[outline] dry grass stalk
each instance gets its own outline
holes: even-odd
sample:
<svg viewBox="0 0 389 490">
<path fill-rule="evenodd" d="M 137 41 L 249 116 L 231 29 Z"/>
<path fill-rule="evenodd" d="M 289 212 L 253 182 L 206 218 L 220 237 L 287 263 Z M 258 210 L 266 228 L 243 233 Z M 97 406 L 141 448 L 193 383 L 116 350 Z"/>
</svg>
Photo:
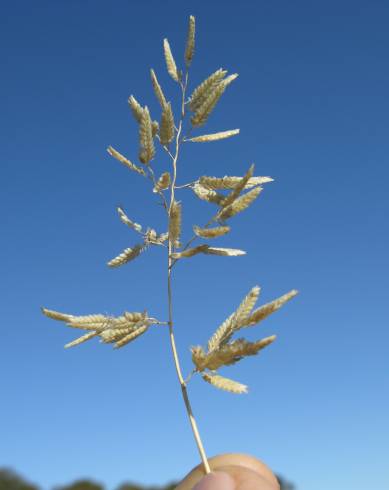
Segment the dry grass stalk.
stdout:
<svg viewBox="0 0 389 490">
<path fill-rule="evenodd" d="M 147 164 L 154 158 L 155 154 L 155 150 L 152 131 L 152 125 L 149 111 L 147 105 L 142 112 L 142 116 L 139 127 L 139 134 L 140 146 L 139 159 L 143 164 Z"/>
<path fill-rule="evenodd" d="M 107 150 L 110 155 L 126 166 L 131 170 L 144 176 L 146 175 L 143 169 L 134 164 L 129 160 L 117 151 L 112 147 L 110 145 Z"/>
<path fill-rule="evenodd" d="M 203 373 L 202 376 L 205 381 L 222 390 L 237 394 L 247 393 L 249 388 L 245 385 L 219 375 L 206 373 Z"/>
<path fill-rule="evenodd" d="M 168 172 L 164 172 L 160 177 L 157 182 L 153 189 L 154 194 L 155 193 L 165 190 L 169 187 L 171 182 L 170 173 Z"/>
<path fill-rule="evenodd" d="M 183 375 L 175 342 L 172 301 L 172 269 L 178 259 L 195 256 L 200 253 L 209 255 L 236 256 L 245 254 L 243 250 L 229 248 L 213 247 L 207 244 L 196 246 L 191 245 L 198 238 L 216 238 L 226 234 L 231 230 L 224 222 L 247 208 L 258 196 L 263 189 L 259 186 L 273 180 L 269 177 L 253 177 L 253 165 L 243 177 L 233 176 L 215 177 L 203 176 L 194 182 L 180 186 L 176 185 L 182 145 L 188 142 L 205 142 L 221 140 L 238 134 L 238 129 L 191 137 L 192 126 L 186 133 L 189 108 L 193 127 L 204 126 L 227 87 L 236 78 L 238 74 L 227 75 L 227 70 L 218 69 L 192 91 L 191 97 L 187 98 L 189 70 L 194 54 L 195 40 L 195 19 L 192 15 L 189 20 L 189 26 L 184 58 L 186 67 L 185 76 L 178 70 L 167 39 L 163 42 L 165 59 L 169 75 L 175 80 L 180 91 L 180 110 L 175 119 L 171 104 L 167 101 L 155 73 L 151 69 L 151 79 L 154 91 L 161 107 L 160 124 L 151 118 L 147 106 L 141 106 L 132 94 L 128 101 L 134 118 L 139 126 L 140 160 L 147 168 L 140 168 L 110 146 L 108 153 L 132 170 L 148 178 L 152 183 L 152 190 L 156 192 L 167 215 L 168 231 L 160 234 L 153 228 L 148 227 L 145 232 L 141 226 L 130 219 L 120 206 L 118 211 L 121 221 L 142 236 L 142 243 L 127 249 L 107 263 L 111 267 L 117 267 L 134 259 L 144 250 L 154 245 L 164 246 L 167 253 L 167 290 L 168 320 L 163 322 L 148 316 L 148 312 L 126 312 L 116 317 L 98 314 L 77 316 L 43 308 L 44 315 L 87 333 L 67 344 L 66 347 L 72 347 L 99 336 L 101 341 L 121 348 L 144 333 L 153 325 L 168 325 L 169 337 L 178 379 L 198 450 L 206 473 L 211 471 L 189 400 L 187 389 L 188 380 Z M 275 340 L 275 335 L 252 343 L 244 339 L 232 340 L 233 335 L 244 328 L 253 326 L 277 310 L 298 292 L 293 290 L 277 299 L 253 311 L 261 289 L 256 285 L 246 296 L 235 311 L 219 326 L 208 342 L 206 350 L 199 346 L 192 348 L 192 359 L 195 367 L 191 374 L 200 374 L 205 381 L 220 389 L 239 394 L 247 392 L 247 386 L 219 375 L 216 371 L 221 367 L 233 365 L 245 357 L 255 355 Z M 202 227 L 194 226 L 194 235 L 180 251 L 176 251 L 181 237 L 181 207 L 176 194 L 189 187 L 200 199 L 218 206 L 218 212 Z M 171 170 L 156 178 L 163 171 L 154 169 L 155 139 L 164 153 L 171 157 Z M 230 191 L 224 195 L 219 190 Z"/>
<path fill-rule="evenodd" d="M 240 130 L 238 129 L 233 129 L 235 130 L 230 130 L 216 133 L 203 135 L 191 138 L 186 141 L 197 142 L 209 142 L 216 141 L 228 138 L 233 136 L 239 134 Z"/>
<path fill-rule="evenodd" d="M 194 226 L 193 228 L 196 235 L 203 238 L 214 238 L 222 236 L 226 234 L 230 231 L 230 227 L 228 226 L 222 226 L 211 228 L 201 228 L 197 226 Z"/>
<path fill-rule="evenodd" d="M 160 127 L 159 135 L 160 137 L 160 141 L 162 145 L 169 145 L 173 139 L 175 134 L 174 123 L 174 119 L 172 110 L 170 102 L 164 105 L 162 111 Z"/>
<path fill-rule="evenodd" d="M 173 244 L 178 245 L 181 233 L 181 228 L 182 212 L 181 205 L 178 201 L 173 201 L 170 209 L 169 224 L 169 238 Z"/>
<path fill-rule="evenodd" d="M 195 41 L 195 17 L 190 15 L 189 20 L 189 24 L 185 54 L 185 58 L 186 66 L 189 67 L 192 61 L 194 55 Z"/>
<path fill-rule="evenodd" d="M 164 108 L 165 105 L 166 107 L 167 102 L 161 87 L 159 83 L 155 73 L 153 69 L 151 69 L 151 79 L 153 88 L 156 96 L 162 108 Z"/>
<path fill-rule="evenodd" d="M 241 179 L 243 177 L 233 176 L 226 176 L 219 178 L 215 177 L 203 176 L 198 180 L 199 184 L 206 188 L 213 190 L 221 190 L 234 189 Z M 272 182 L 274 180 L 270 177 L 251 177 L 246 184 L 245 189 L 248 189 L 264 183 Z"/>
<path fill-rule="evenodd" d="M 177 82 L 180 80 L 180 75 L 177 69 L 177 67 L 173 56 L 171 50 L 170 45 L 167 39 L 164 39 L 163 45 L 166 64 L 169 75 Z"/>
</svg>

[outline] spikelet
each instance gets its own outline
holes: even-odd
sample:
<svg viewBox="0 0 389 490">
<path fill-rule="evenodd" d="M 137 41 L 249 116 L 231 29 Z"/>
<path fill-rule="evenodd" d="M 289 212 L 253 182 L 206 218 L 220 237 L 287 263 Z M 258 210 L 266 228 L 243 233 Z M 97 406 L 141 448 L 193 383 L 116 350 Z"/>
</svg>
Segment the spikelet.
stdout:
<svg viewBox="0 0 389 490">
<path fill-rule="evenodd" d="M 297 290 L 292 290 L 277 299 L 262 306 L 257 309 L 248 317 L 243 322 L 242 326 L 252 326 L 258 323 L 283 306 L 287 302 L 299 293 Z"/>
<path fill-rule="evenodd" d="M 209 247 L 203 251 L 206 254 L 212 255 L 227 256 L 239 256 L 244 255 L 247 253 L 245 251 L 238 249 L 227 248 L 213 247 Z"/>
<path fill-rule="evenodd" d="M 222 390 L 237 394 L 247 393 L 249 391 L 247 386 L 232 380 L 216 374 L 203 373 L 202 376 L 205 381 Z"/>
<path fill-rule="evenodd" d="M 174 58 L 172 54 L 171 49 L 169 43 L 167 39 L 164 39 L 163 43 L 165 59 L 168 73 L 169 73 L 172 78 L 177 82 L 181 79 L 180 78 Z"/>
<path fill-rule="evenodd" d="M 236 130 L 230 130 L 216 133 L 203 135 L 191 138 L 185 141 L 198 142 L 208 142 L 220 140 L 228 138 L 233 136 L 239 134 L 240 130 L 238 129 L 234 129 Z"/>
<path fill-rule="evenodd" d="M 214 89 L 224 77 L 226 75 L 227 71 L 220 68 L 217 71 L 213 73 L 196 88 L 193 92 L 190 98 L 189 105 L 191 111 L 193 112 L 199 108 L 200 106 L 207 98 Z"/>
<path fill-rule="evenodd" d="M 167 104 L 167 102 L 157 78 L 155 73 L 153 69 L 150 70 L 151 74 L 151 79 L 154 91 L 157 98 L 162 108 Z"/>
<path fill-rule="evenodd" d="M 75 316 L 70 319 L 67 324 L 69 327 L 82 329 L 87 330 L 94 330 L 98 331 L 103 329 L 110 323 L 111 319 L 105 315 L 95 314 L 90 315 L 80 316 Z"/>
<path fill-rule="evenodd" d="M 163 108 L 161 118 L 160 129 L 159 131 L 160 141 L 162 145 L 167 145 L 173 140 L 174 136 L 174 119 L 172 110 L 170 102 L 164 105 Z"/>
<path fill-rule="evenodd" d="M 41 310 L 44 315 L 52 319 L 54 319 L 60 321 L 70 321 L 73 317 L 73 315 L 62 313 L 52 310 L 42 307 Z"/>
<path fill-rule="evenodd" d="M 159 130 L 159 125 L 158 121 L 154 121 L 156 120 L 152 121 L 152 134 L 153 138 L 158 134 Z"/>
<path fill-rule="evenodd" d="M 192 189 L 197 197 L 202 200 L 220 205 L 223 201 L 225 197 L 222 195 L 201 185 L 200 183 L 196 182 L 192 187 Z"/>
<path fill-rule="evenodd" d="M 130 326 L 126 328 L 124 328 L 106 329 L 100 333 L 101 341 L 101 342 L 106 343 L 112 343 L 116 341 L 121 339 L 126 336 L 130 333 L 134 331 L 134 326 Z"/>
<path fill-rule="evenodd" d="M 147 105 L 143 110 L 139 130 L 140 149 L 139 158 L 142 163 L 147 164 L 154 158 L 155 154 L 155 149 L 153 140 L 151 120 L 149 111 Z"/>
<path fill-rule="evenodd" d="M 234 332 L 234 327 L 237 325 L 242 325 L 244 320 L 247 318 L 254 306 L 258 298 L 260 291 L 260 287 L 254 286 L 243 300 L 235 312 L 230 315 L 218 328 L 209 340 L 208 343 L 208 352 L 218 349 L 222 345 L 227 342 Z"/>
<path fill-rule="evenodd" d="M 200 346 L 193 346 L 195 347 L 191 347 L 192 359 L 193 362 L 196 367 L 196 370 L 200 372 L 204 370 L 206 367 L 206 360 L 207 356 L 202 347 Z"/>
<path fill-rule="evenodd" d="M 190 15 L 189 19 L 189 23 L 187 39 L 186 47 L 185 52 L 185 58 L 186 66 L 189 67 L 193 58 L 194 54 L 195 42 L 195 17 Z"/>
<path fill-rule="evenodd" d="M 145 247 L 142 243 L 142 245 L 139 245 L 139 244 L 132 248 L 127 248 L 120 254 L 111 260 L 106 264 L 110 267 L 118 267 L 125 264 L 139 256 L 139 254 L 143 251 Z"/>
<path fill-rule="evenodd" d="M 222 203 L 222 207 L 224 208 L 228 206 L 236 200 L 242 191 L 245 187 L 247 183 L 252 176 L 254 171 L 254 164 L 250 166 L 250 167 L 246 174 L 240 180 L 234 188 L 230 193 L 230 194 L 226 196 Z"/>
<path fill-rule="evenodd" d="M 241 196 L 232 203 L 221 210 L 217 215 L 216 220 L 223 221 L 234 216 L 239 213 L 246 209 L 258 196 L 263 189 L 262 187 L 256 187 L 250 191 L 245 194 Z"/>
<path fill-rule="evenodd" d="M 120 220 L 125 224 L 139 233 L 143 232 L 142 231 L 142 227 L 141 225 L 130 220 L 124 211 L 121 207 L 117 207 L 117 211 L 119 215 Z"/>
<path fill-rule="evenodd" d="M 230 231 L 230 227 L 228 226 L 222 226 L 211 228 L 201 228 L 197 226 L 194 226 L 193 229 L 195 234 L 200 237 L 205 238 L 214 238 L 225 235 L 226 234 Z"/>
<path fill-rule="evenodd" d="M 170 186 L 171 181 L 169 172 L 164 172 L 160 177 L 157 182 L 154 188 L 153 187 L 153 192 L 156 193 L 166 189 Z"/>
<path fill-rule="evenodd" d="M 120 348 L 126 345 L 130 342 L 134 340 L 141 335 L 147 331 L 148 327 L 148 325 L 142 325 L 144 326 L 140 326 L 132 332 L 127 335 L 122 339 L 116 342 L 115 347 L 116 348 Z"/>
<path fill-rule="evenodd" d="M 127 321 L 127 322 L 134 323 L 138 322 L 141 320 L 142 320 L 146 319 L 147 315 L 147 312 L 124 312 L 124 316 Z"/>
<path fill-rule="evenodd" d="M 70 348 L 78 345 L 98 335 L 97 332 L 92 332 L 87 334 L 86 334 L 78 338 L 73 341 L 66 344 L 65 344 L 64 348 Z"/>
<path fill-rule="evenodd" d="M 191 119 L 192 125 L 196 127 L 204 125 L 208 118 L 212 112 L 221 96 L 224 92 L 227 87 L 231 82 L 237 78 L 238 74 L 234 74 L 221 81 L 204 101 L 196 110 L 194 114 Z"/>
<path fill-rule="evenodd" d="M 197 351 L 195 356 L 192 350 L 192 359 L 198 371 L 208 369 L 213 371 L 218 369 L 223 366 L 228 366 L 234 364 L 244 358 L 244 357 L 256 355 L 261 350 L 272 343 L 276 339 L 275 335 L 254 342 L 250 342 L 244 339 L 239 339 L 230 343 L 223 345 L 219 348 L 204 355 L 201 357 Z"/>
<path fill-rule="evenodd" d="M 178 244 L 181 232 L 181 225 L 182 215 L 181 204 L 175 200 L 170 207 L 169 220 L 169 240 L 174 244 Z"/>
<path fill-rule="evenodd" d="M 171 254 L 171 257 L 174 259 L 187 258 L 191 257 L 200 253 L 206 253 L 209 248 L 209 246 L 205 244 L 204 245 L 196 246 L 198 247 L 189 248 L 181 252 Z"/>
<path fill-rule="evenodd" d="M 133 95 L 131 95 L 128 100 L 133 116 L 138 123 L 140 124 L 142 118 L 143 110 L 142 106 L 139 104 Z"/>
<path fill-rule="evenodd" d="M 131 170 L 136 172 L 144 176 L 146 176 L 146 175 L 143 169 L 134 164 L 129 160 L 117 151 L 111 146 L 107 147 L 107 152 L 112 156 Z"/>
<path fill-rule="evenodd" d="M 225 176 L 221 178 L 205 176 L 199 178 L 199 182 L 202 186 L 212 190 L 227 189 L 234 189 L 241 179 L 241 177 L 235 176 Z M 251 188 L 255 186 L 273 181 L 272 177 L 262 177 L 251 177 L 245 186 L 245 190 Z"/>
</svg>

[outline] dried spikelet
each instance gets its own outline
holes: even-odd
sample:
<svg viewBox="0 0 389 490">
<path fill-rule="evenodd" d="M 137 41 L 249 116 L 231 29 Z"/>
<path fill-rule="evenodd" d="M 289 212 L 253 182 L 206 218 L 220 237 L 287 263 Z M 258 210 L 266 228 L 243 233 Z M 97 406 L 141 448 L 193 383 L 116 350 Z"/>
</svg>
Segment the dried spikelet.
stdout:
<svg viewBox="0 0 389 490">
<path fill-rule="evenodd" d="M 161 118 L 160 129 L 159 131 L 160 141 L 162 145 L 167 145 L 173 140 L 174 136 L 174 119 L 172 110 L 170 102 L 163 106 Z"/>
<path fill-rule="evenodd" d="M 206 188 L 199 183 L 197 181 L 192 187 L 192 189 L 198 198 L 205 201 L 214 203 L 218 205 L 221 205 L 225 197 L 222 195 L 212 190 Z"/>
<path fill-rule="evenodd" d="M 155 149 L 153 140 L 151 120 L 149 111 L 147 105 L 143 110 L 139 130 L 140 149 L 139 158 L 142 163 L 147 164 L 154 158 L 155 154 Z"/>
<path fill-rule="evenodd" d="M 163 233 L 157 236 L 157 239 L 156 239 L 158 243 L 162 244 L 168 240 L 168 235 L 169 237 L 168 233 L 164 232 L 166 233 Z"/>
<path fill-rule="evenodd" d="M 62 313 L 52 310 L 42 307 L 41 309 L 43 314 L 49 318 L 61 321 L 70 321 L 73 317 L 73 315 Z"/>
<path fill-rule="evenodd" d="M 152 134 L 153 138 L 158 134 L 159 130 L 159 125 L 158 121 L 154 121 L 156 120 L 152 121 Z"/>
<path fill-rule="evenodd" d="M 177 82 L 181 79 L 180 78 L 174 58 L 172 54 L 171 49 L 169 43 L 167 39 L 164 39 L 163 45 L 164 47 L 164 52 L 167 69 L 168 72 L 173 79 Z"/>
<path fill-rule="evenodd" d="M 234 332 L 238 330 L 244 324 L 244 320 L 247 318 L 254 306 L 258 298 L 261 289 L 256 285 L 246 296 L 241 303 L 233 315 L 232 320 L 229 322 L 222 324 L 214 334 L 208 343 L 209 351 L 216 350 L 229 341 Z"/>
<path fill-rule="evenodd" d="M 124 312 L 124 316 L 128 322 L 138 322 L 141 320 L 142 320 L 146 319 L 147 315 L 147 312 Z"/>
<path fill-rule="evenodd" d="M 262 306 L 257 309 L 248 317 L 243 322 L 242 326 L 252 326 L 258 323 L 283 306 L 287 302 L 299 293 L 297 290 L 292 290 L 277 299 Z"/>
<path fill-rule="evenodd" d="M 100 333 L 101 341 L 104 343 L 112 343 L 116 341 L 121 339 L 129 334 L 134 331 L 134 326 L 132 326 L 125 328 L 107 329 L 103 331 Z"/>
<path fill-rule="evenodd" d="M 135 119 L 138 123 L 140 123 L 142 118 L 143 110 L 142 106 L 138 103 L 134 96 L 131 95 L 128 100 L 132 113 Z"/>
<path fill-rule="evenodd" d="M 196 111 L 200 106 L 207 98 L 210 94 L 223 78 L 226 75 L 227 71 L 220 68 L 215 72 L 213 73 L 196 88 L 193 92 L 190 98 L 189 105 L 192 112 Z"/>
<path fill-rule="evenodd" d="M 108 316 L 97 314 L 95 315 L 75 316 L 69 320 L 67 324 L 69 327 L 82 329 L 87 330 L 100 330 L 104 328 L 108 325 L 111 320 Z"/>
<path fill-rule="evenodd" d="M 195 17 L 190 15 L 189 19 L 189 23 L 187 39 L 186 47 L 185 52 L 185 58 L 186 66 L 189 67 L 193 58 L 194 54 L 195 42 Z"/>
<path fill-rule="evenodd" d="M 226 197 L 223 201 L 222 203 L 222 207 L 224 208 L 228 206 L 236 200 L 242 191 L 245 187 L 247 183 L 252 176 L 254 171 L 254 164 L 252 164 L 247 172 L 237 184 L 231 192 Z"/>
<path fill-rule="evenodd" d="M 228 77 L 220 82 L 213 90 L 210 94 L 204 101 L 196 110 L 194 114 L 191 119 L 192 125 L 196 127 L 204 125 L 208 118 L 212 112 L 221 96 L 224 92 L 227 87 L 231 82 L 237 78 L 238 74 L 233 74 Z"/>
<path fill-rule="evenodd" d="M 166 189 L 170 186 L 171 179 L 170 178 L 170 173 L 168 172 L 166 172 L 162 174 L 158 180 L 154 188 L 153 187 L 153 192 L 156 193 Z"/>
<path fill-rule="evenodd" d="M 203 135 L 186 140 L 186 141 L 197 142 L 208 142 L 220 140 L 228 138 L 233 136 L 239 134 L 240 130 L 238 129 L 234 129 L 236 130 L 230 130 L 216 133 Z"/>
<path fill-rule="evenodd" d="M 126 166 L 131 170 L 136 172 L 144 176 L 146 176 L 146 175 L 143 169 L 134 164 L 113 148 L 113 147 L 109 146 L 107 150 L 110 155 Z"/>
<path fill-rule="evenodd" d="M 206 248 L 203 253 L 212 255 L 227 256 L 239 256 L 244 255 L 247 253 L 245 251 L 238 249 L 227 248 L 211 247 Z"/>
<path fill-rule="evenodd" d="M 248 388 L 247 386 L 232 380 L 216 374 L 203 373 L 202 376 L 205 381 L 220 389 L 231 392 L 237 394 L 248 393 Z"/>
<path fill-rule="evenodd" d="M 194 226 L 193 229 L 195 234 L 200 237 L 205 238 L 213 238 L 225 235 L 226 234 L 230 231 L 230 227 L 228 226 L 222 226 L 211 228 L 201 228 L 197 226 Z"/>
<path fill-rule="evenodd" d="M 109 261 L 107 265 L 110 267 L 118 267 L 134 259 L 144 250 L 145 246 L 143 245 L 136 245 L 135 247 L 126 249 L 120 254 L 116 257 Z"/>
<path fill-rule="evenodd" d="M 200 359 L 200 367 L 195 363 L 196 366 L 199 371 L 206 369 L 208 369 L 213 371 L 218 369 L 223 366 L 228 366 L 236 363 L 245 357 L 256 355 L 261 350 L 272 343 L 277 338 L 274 335 L 255 342 L 250 342 L 244 339 L 239 339 L 233 342 L 226 344 L 215 350 L 210 352 Z"/>
<path fill-rule="evenodd" d="M 207 348 L 208 346 L 208 352 L 210 352 L 217 348 L 218 348 L 227 332 L 231 331 L 235 315 L 235 311 L 221 324 L 209 340 L 208 343 Z"/>
<path fill-rule="evenodd" d="M 127 335 L 122 339 L 116 342 L 115 347 L 116 348 L 120 348 L 126 345 L 130 342 L 134 340 L 141 335 L 147 331 L 148 327 L 148 325 L 143 325 L 136 329 L 132 332 Z"/>
<path fill-rule="evenodd" d="M 171 254 L 171 257 L 174 259 L 186 258 L 191 257 L 200 253 L 206 253 L 209 248 L 209 246 L 205 244 L 204 245 L 196 246 L 198 247 L 189 248 L 181 252 Z"/>
<path fill-rule="evenodd" d="M 241 179 L 241 177 L 235 176 L 225 176 L 221 178 L 205 176 L 199 178 L 199 183 L 203 186 L 209 189 L 215 190 L 224 189 L 234 189 Z M 245 186 L 245 190 L 251 188 L 260 184 L 268 183 L 274 180 L 270 177 L 251 177 Z"/>
<path fill-rule="evenodd" d="M 157 78 L 155 73 L 153 69 L 151 69 L 151 78 L 154 91 L 157 98 L 162 108 L 167 104 L 167 102 Z"/>
<path fill-rule="evenodd" d="M 216 218 L 218 220 L 223 221 L 230 218 L 246 209 L 258 196 L 263 189 L 262 187 L 256 187 L 250 191 L 245 194 L 241 196 L 232 203 L 221 210 L 218 214 Z"/>
<path fill-rule="evenodd" d="M 169 238 L 172 243 L 175 244 L 179 242 L 181 231 L 181 223 L 182 215 L 181 204 L 174 200 L 170 208 L 169 217 Z"/>
<path fill-rule="evenodd" d="M 142 227 L 141 225 L 130 220 L 124 211 L 121 207 L 117 207 L 117 211 L 119 215 L 120 220 L 125 224 L 139 233 L 143 232 L 142 231 Z"/>
<path fill-rule="evenodd" d="M 243 325 L 244 321 L 251 312 L 258 298 L 260 291 L 260 287 L 254 286 L 243 300 L 235 312 L 228 317 L 219 327 L 208 341 L 208 352 L 211 352 L 217 349 L 228 341 L 231 337 L 237 325 L 239 326 Z"/>
<path fill-rule="evenodd" d="M 91 332 L 89 333 L 84 335 L 78 338 L 71 342 L 68 343 L 63 347 L 68 348 L 73 347 L 78 345 L 98 335 L 98 333 L 96 332 Z"/>
<path fill-rule="evenodd" d="M 197 370 L 201 372 L 202 371 L 206 368 L 205 362 L 206 358 L 206 354 L 201 346 L 193 346 L 195 347 L 191 347 L 192 356 L 192 360 Z"/>
</svg>

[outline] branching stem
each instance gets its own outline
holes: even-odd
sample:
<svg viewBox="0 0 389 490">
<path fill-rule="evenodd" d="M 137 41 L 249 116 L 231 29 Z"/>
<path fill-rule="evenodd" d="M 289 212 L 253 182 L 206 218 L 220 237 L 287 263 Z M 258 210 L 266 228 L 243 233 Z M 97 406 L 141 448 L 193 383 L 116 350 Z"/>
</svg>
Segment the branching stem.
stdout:
<svg viewBox="0 0 389 490">
<path fill-rule="evenodd" d="M 202 462 L 205 473 L 210 473 L 211 470 L 208 461 L 201 439 L 195 418 L 191 406 L 188 395 L 186 383 L 183 377 L 176 345 L 173 326 L 172 291 L 172 260 L 171 256 L 174 245 L 169 235 L 168 246 L 168 275 L 167 279 L 169 320 L 169 336 L 176 370 L 182 393 L 183 398 L 194 436 Z M 182 99 L 181 116 L 177 131 L 175 143 L 175 154 L 174 156 L 169 152 L 172 158 L 173 174 L 170 189 L 170 204 L 168 210 L 168 218 L 170 223 L 171 210 L 175 199 L 175 187 L 177 175 L 177 164 L 179 153 L 181 140 L 180 140 L 185 114 L 185 95 L 188 79 L 188 74 L 186 72 L 185 81 L 180 83 L 182 91 Z"/>
</svg>

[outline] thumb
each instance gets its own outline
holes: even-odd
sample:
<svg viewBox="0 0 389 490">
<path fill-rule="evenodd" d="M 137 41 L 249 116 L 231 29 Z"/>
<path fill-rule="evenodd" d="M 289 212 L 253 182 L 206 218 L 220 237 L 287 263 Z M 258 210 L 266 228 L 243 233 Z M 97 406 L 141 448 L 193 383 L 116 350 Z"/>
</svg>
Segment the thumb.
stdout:
<svg viewBox="0 0 389 490">
<path fill-rule="evenodd" d="M 209 459 L 212 472 L 205 476 L 200 465 L 190 472 L 178 486 L 175 490 L 279 490 L 279 485 L 277 480 L 268 467 L 258 460 L 250 456 L 239 454 L 225 454 Z"/>
</svg>

